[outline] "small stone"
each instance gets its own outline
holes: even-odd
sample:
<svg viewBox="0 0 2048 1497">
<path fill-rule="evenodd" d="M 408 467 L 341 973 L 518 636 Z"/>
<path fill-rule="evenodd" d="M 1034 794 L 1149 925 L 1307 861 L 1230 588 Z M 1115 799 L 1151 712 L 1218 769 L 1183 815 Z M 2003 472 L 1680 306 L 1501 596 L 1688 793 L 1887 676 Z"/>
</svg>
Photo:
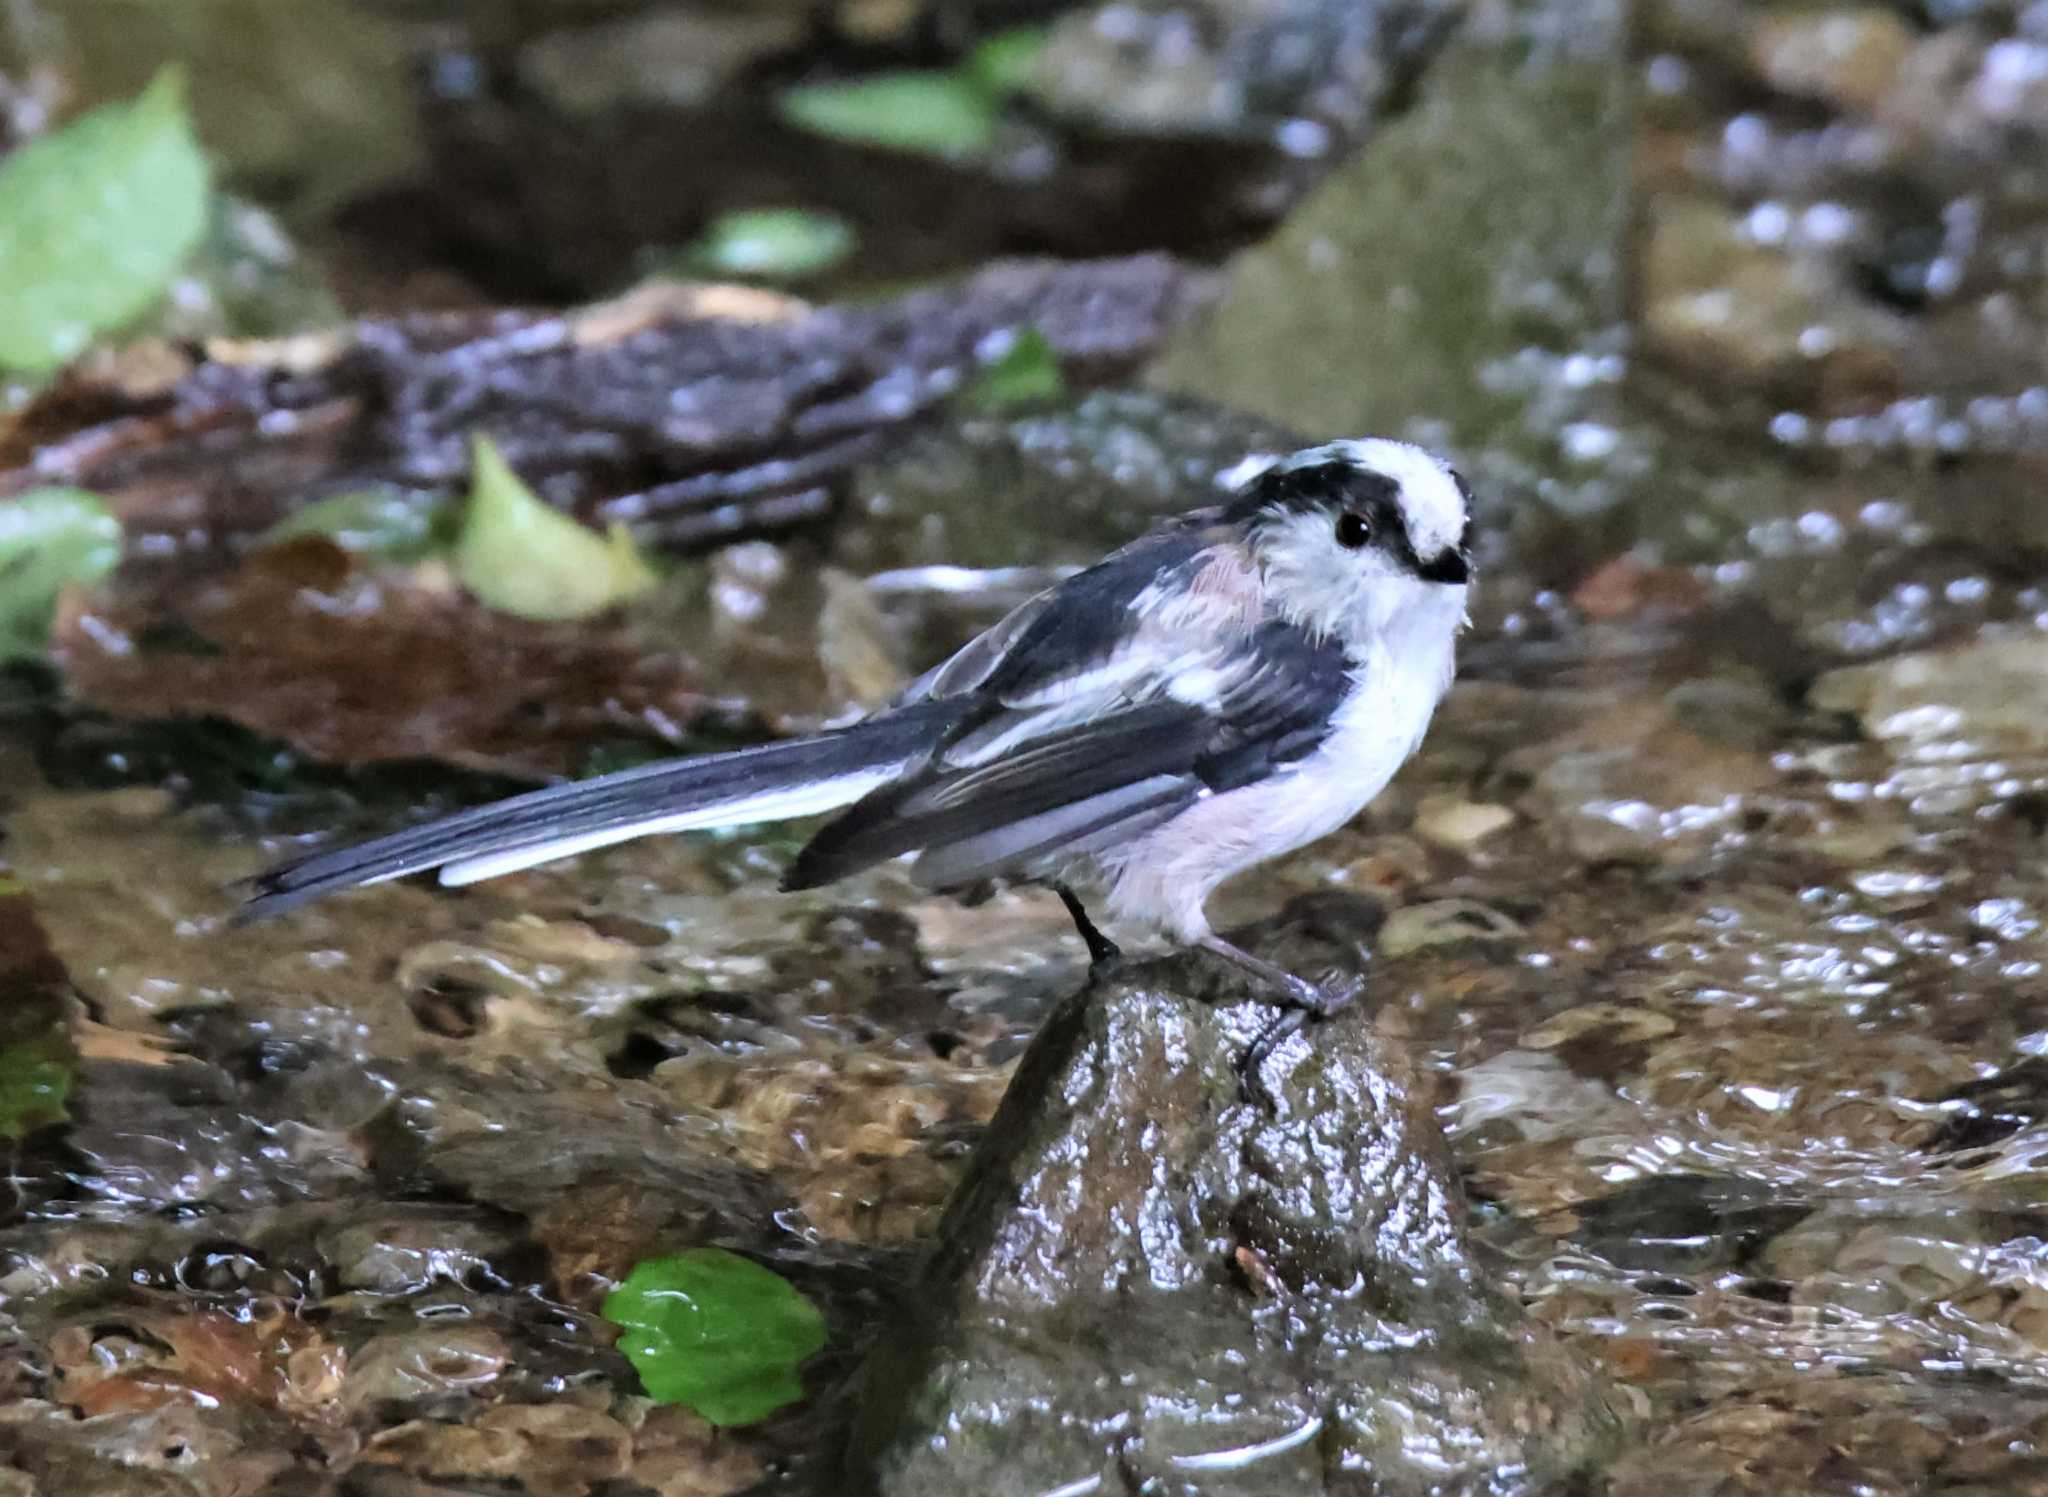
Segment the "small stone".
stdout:
<svg viewBox="0 0 2048 1497">
<path fill-rule="evenodd" d="M 549 921 L 530 914 L 492 922 L 485 929 L 485 943 L 534 961 L 566 965 L 602 965 L 636 960 L 641 950 L 630 942 L 601 934 L 580 920 Z"/>
<path fill-rule="evenodd" d="M 1887 98 L 1916 39 L 1896 10 L 1872 6 L 1768 18 L 1757 25 L 1751 45 L 1751 62 L 1771 85 L 1785 93 L 1818 99 L 1850 112 L 1869 113 Z"/>
<path fill-rule="evenodd" d="M 1513 824 L 1517 818 L 1511 809 L 1495 804 L 1468 801 L 1452 796 L 1433 795 L 1426 797 L 1417 805 L 1415 831 L 1430 843 L 1455 851 L 1467 851 Z"/>
<path fill-rule="evenodd" d="M 1523 1044 L 1534 1051 L 1554 1049 L 1580 1036 L 1600 1030 L 1616 1030 L 1620 1039 L 1626 1042 L 1646 1041 L 1668 1035 L 1676 1029 L 1676 1022 L 1671 1016 L 1654 1010 L 1612 1003 L 1596 1003 L 1565 1010 L 1532 1029 L 1523 1038 Z"/>
<path fill-rule="evenodd" d="M 512 1361 L 512 1347 L 499 1333 L 482 1327 L 451 1324 L 385 1333 L 372 1338 L 351 1354 L 341 1392 L 342 1401 L 357 1410 L 388 1402 L 434 1401 L 458 1393 L 475 1393 L 492 1384 Z"/>
<path fill-rule="evenodd" d="M 895 638 L 872 592 L 859 577 L 829 566 L 820 571 L 823 599 L 818 618 L 819 657 L 834 701 L 848 702 L 867 710 L 877 709 L 893 699 L 907 681 L 907 673 L 900 659 Z"/>
<path fill-rule="evenodd" d="M 834 10 L 835 25 L 848 37 L 869 45 L 904 43 L 914 34 L 914 28 L 925 12 L 917 0 L 843 0 Z"/>
<path fill-rule="evenodd" d="M 1530 775 L 1533 791 L 1527 809 L 1543 818 L 1578 856 L 1589 859 L 1678 859 L 1690 856 L 1741 810 L 1747 798 L 1774 783 L 1773 771 L 1760 754 L 1708 739 L 1678 726 L 1667 702 L 1625 702 L 1586 721 L 1565 737 L 1508 755 L 1507 768 Z"/>
<path fill-rule="evenodd" d="M 2033 750 L 2048 749 L 2048 637 L 2029 633 L 2001 637 L 1992 634 L 1955 649 L 1906 653 L 1881 662 L 1839 669 L 1823 675 L 1808 693 L 1811 704 L 1823 710 L 1855 714 L 1870 738 L 1919 744 L 1966 739 L 1984 749 L 1993 744 Z"/>
<path fill-rule="evenodd" d="M 554 108 L 571 116 L 590 116 L 630 106 L 679 109 L 698 106 L 758 57 L 793 46 L 803 36 L 804 18 L 797 10 L 747 8 L 735 12 L 692 8 L 684 10 L 660 10 L 584 27 L 554 31 L 525 47 L 516 64 L 520 80 Z"/>
<path fill-rule="evenodd" d="M 2010 1330 L 2031 1343 L 2039 1350 L 2048 1350 L 2048 1309 L 2040 1306 L 2029 1306 L 2013 1313 L 2008 1320 Z"/>
<path fill-rule="evenodd" d="M 754 1488 L 763 1476 L 761 1452 L 713 1427 L 696 1414 L 677 1405 L 651 1408 L 635 1431 L 630 1486 L 651 1488 L 661 1497 L 725 1497 Z"/>
<path fill-rule="evenodd" d="M 1523 927 L 1507 916 L 1473 900 L 1448 899 L 1407 906 L 1391 912 L 1379 937 L 1378 952 L 1385 957 L 1397 958 L 1428 947 L 1480 940 L 1510 940 L 1524 935 Z"/>
<path fill-rule="evenodd" d="M 598 1484 L 627 1474 L 633 1440 L 625 1426 L 604 1413 L 563 1403 L 533 1405 L 502 1405 L 491 1408 L 466 1425 L 417 1420 L 381 1431 L 369 1440 L 363 1459 L 431 1477 L 512 1479 L 538 1497 L 581 1497 Z"/>
<path fill-rule="evenodd" d="M 1362 855 L 1333 870 L 1329 878 L 1332 883 L 1357 890 L 1392 903 L 1398 902 L 1410 889 L 1434 877 L 1433 860 L 1428 848 L 1416 838 L 1402 835 L 1373 838 Z"/>
<path fill-rule="evenodd" d="M 1608 1087 L 1573 1074 L 1555 1054 L 1520 1047 L 1504 1051 L 1459 1073 L 1453 1120 L 1454 1131 L 1461 1140 L 1490 1123 L 1506 1123 L 1523 1139 L 1535 1142 L 1577 1137 L 1626 1126 L 1630 1110 Z"/>
</svg>

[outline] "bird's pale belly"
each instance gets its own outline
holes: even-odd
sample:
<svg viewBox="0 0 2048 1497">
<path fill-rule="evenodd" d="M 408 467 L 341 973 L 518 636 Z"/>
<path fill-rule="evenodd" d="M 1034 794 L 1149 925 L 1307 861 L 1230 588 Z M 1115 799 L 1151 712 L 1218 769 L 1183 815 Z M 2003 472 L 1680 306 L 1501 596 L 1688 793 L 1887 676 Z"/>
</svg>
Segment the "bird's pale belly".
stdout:
<svg viewBox="0 0 2048 1497">
<path fill-rule="evenodd" d="M 1157 926 L 1182 941 L 1197 941 L 1210 930 L 1203 908 L 1210 893 L 1234 874 L 1327 836 L 1356 816 L 1380 792 L 1421 741 L 1436 704 L 1436 693 L 1363 692 L 1349 705 L 1322 746 L 1292 771 L 1248 786 L 1205 797 L 1167 823 L 1100 857 L 1108 916 Z"/>
</svg>

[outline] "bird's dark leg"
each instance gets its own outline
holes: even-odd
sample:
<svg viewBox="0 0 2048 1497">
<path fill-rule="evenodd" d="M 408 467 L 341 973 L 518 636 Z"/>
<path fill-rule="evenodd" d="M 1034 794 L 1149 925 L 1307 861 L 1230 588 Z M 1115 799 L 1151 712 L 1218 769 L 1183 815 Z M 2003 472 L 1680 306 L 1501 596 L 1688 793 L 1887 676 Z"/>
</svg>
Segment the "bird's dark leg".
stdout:
<svg viewBox="0 0 2048 1497">
<path fill-rule="evenodd" d="M 1331 1002 L 1319 988 L 1279 966 L 1255 955 L 1213 934 L 1201 938 L 1201 947 L 1255 979 L 1288 1007 L 1319 1015 L 1339 1007 L 1348 1000 L 1348 995 Z"/>
<path fill-rule="evenodd" d="M 1355 1000 L 1364 987 L 1363 979 L 1319 987 L 1211 933 L 1200 942 L 1204 949 L 1256 979 L 1284 1004 L 1287 1010 L 1268 1023 L 1246 1048 L 1237 1065 L 1241 1095 L 1248 1101 L 1262 1102 L 1270 1110 L 1274 1104 L 1261 1079 L 1261 1067 L 1277 1047 L 1311 1020 L 1329 1017 Z"/>
<path fill-rule="evenodd" d="M 1067 910 L 1087 948 L 1092 967 L 1100 968 L 1121 958 L 1120 948 L 1100 931 L 1089 916 L 1079 898 L 1069 886 L 1063 883 L 1051 885 Z"/>
</svg>

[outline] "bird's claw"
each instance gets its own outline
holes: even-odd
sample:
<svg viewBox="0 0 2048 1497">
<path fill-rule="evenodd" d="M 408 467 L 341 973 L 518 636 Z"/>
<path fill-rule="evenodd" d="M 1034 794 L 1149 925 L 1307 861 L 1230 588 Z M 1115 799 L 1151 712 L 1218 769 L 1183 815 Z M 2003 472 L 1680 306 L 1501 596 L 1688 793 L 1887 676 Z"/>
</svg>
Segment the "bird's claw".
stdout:
<svg viewBox="0 0 2048 1497">
<path fill-rule="evenodd" d="M 1367 987 L 1364 974 L 1331 972 L 1319 986 L 1295 977 L 1284 998 L 1286 1009 L 1267 1023 L 1242 1052 L 1236 1067 L 1241 1100 L 1277 1113 L 1277 1101 L 1264 1081 L 1261 1069 L 1277 1048 L 1312 1020 L 1323 1020 L 1355 1002 Z"/>
</svg>

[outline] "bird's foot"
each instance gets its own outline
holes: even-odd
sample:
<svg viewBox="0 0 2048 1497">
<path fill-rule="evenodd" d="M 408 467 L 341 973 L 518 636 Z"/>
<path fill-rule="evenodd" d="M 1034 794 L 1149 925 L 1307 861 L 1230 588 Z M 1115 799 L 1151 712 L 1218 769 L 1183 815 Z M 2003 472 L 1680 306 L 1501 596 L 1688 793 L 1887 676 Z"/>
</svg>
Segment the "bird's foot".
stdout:
<svg viewBox="0 0 2048 1497">
<path fill-rule="evenodd" d="M 1064 884 L 1054 884 L 1053 888 L 1065 907 L 1088 951 L 1092 970 L 1099 973 L 1120 960 L 1122 955 L 1120 948 L 1095 925 L 1078 897 L 1070 887 Z"/>
<path fill-rule="evenodd" d="M 1255 978 L 1283 1003 L 1286 1011 L 1275 1017 L 1253 1038 L 1236 1064 L 1241 1098 L 1276 1112 L 1276 1101 L 1263 1082 L 1262 1067 L 1278 1047 L 1310 1021 L 1324 1019 L 1350 1005 L 1365 991 L 1366 981 L 1362 974 L 1330 973 L 1319 986 L 1212 934 L 1201 943 L 1205 949 Z"/>
</svg>

